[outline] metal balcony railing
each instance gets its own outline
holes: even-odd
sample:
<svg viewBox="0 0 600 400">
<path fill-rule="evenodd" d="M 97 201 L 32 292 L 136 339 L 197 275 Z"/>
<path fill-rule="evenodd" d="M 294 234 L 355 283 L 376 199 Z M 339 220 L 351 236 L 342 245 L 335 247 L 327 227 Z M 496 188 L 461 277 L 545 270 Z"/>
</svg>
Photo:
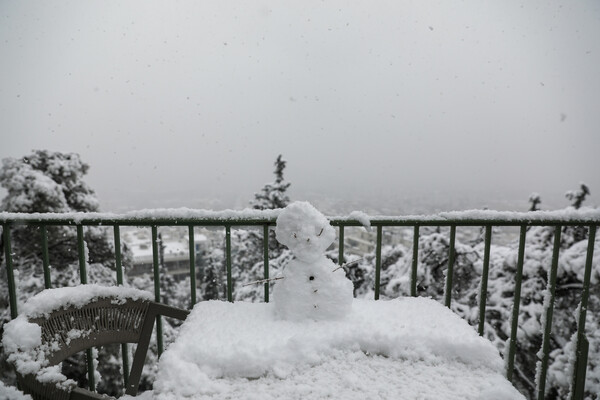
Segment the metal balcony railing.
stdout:
<svg viewBox="0 0 600 400">
<path fill-rule="evenodd" d="M 555 297 L 556 280 L 562 228 L 566 226 L 588 227 L 588 243 L 578 320 L 575 362 L 571 379 L 571 391 L 573 399 L 583 399 L 588 349 L 585 328 L 596 230 L 600 222 L 600 210 L 571 211 L 517 213 L 513 212 L 477 211 L 440 213 L 432 216 L 382 217 L 370 217 L 370 223 L 376 230 L 374 299 L 378 301 L 380 294 L 381 259 L 383 229 L 387 227 L 414 227 L 410 293 L 413 297 L 417 295 L 417 276 L 420 226 L 444 226 L 450 228 L 449 249 L 444 298 L 445 306 L 450 307 L 452 299 L 452 281 L 455 256 L 456 227 L 485 227 L 483 270 L 480 288 L 478 333 L 483 336 L 485 319 L 492 226 L 512 226 L 520 229 L 510 336 L 505 357 L 507 378 L 512 381 L 514 367 L 526 234 L 528 227 L 537 226 L 554 226 L 554 237 L 552 259 L 549 269 L 547 288 L 549 296 L 546 306 L 540 353 L 541 373 L 537 385 L 538 400 L 544 399 L 549 356 L 551 328 Z M 224 211 L 220 212 L 196 210 L 149 210 L 118 215 L 101 213 L 33 214 L 0 213 L 0 223 L 3 229 L 4 250 L 8 281 L 11 318 L 17 317 L 16 285 L 13 270 L 11 242 L 11 228 L 16 225 L 39 226 L 45 286 L 50 288 L 50 276 L 47 227 L 59 225 L 77 227 L 77 245 L 81 284 L 87 282 L 87 277 L 83 231 L 85 226 L 113 226 L 117 284 L 123 284 L 120 232 L 120 226 L 145 226 L 151 228 L 155 301 L 161 302 L 157 232 L 159 226 L 187 226 L 189 230 L 190 304 L 196 304 L 194 228 L 222 226 L 225 231 L 225 245 L 227 286 L 227 301 L 233 301 L 231 242 L 231 228 L 248 226 L 263 227 L 264 278 L 269 280 L 269 227 L 275 226 L 278 210 Z M 361 221 L 348 217 L 334 217 L 329 219 L 333 226 L 338 227 L 339 263 L 343 263 L 344 245 L 344 228 L 362 226 Z M 157 342 L 159 355 L 163 350 L 162 322 L 157 317 Z M 88 365 L 90 389 L 95 387 L 89 354 Z M 124 379 L 129 368 L 126 350 L 123 354 Z M 264 283 L 264 300 L 269 302 L 269 283 Z"/>
</svg>

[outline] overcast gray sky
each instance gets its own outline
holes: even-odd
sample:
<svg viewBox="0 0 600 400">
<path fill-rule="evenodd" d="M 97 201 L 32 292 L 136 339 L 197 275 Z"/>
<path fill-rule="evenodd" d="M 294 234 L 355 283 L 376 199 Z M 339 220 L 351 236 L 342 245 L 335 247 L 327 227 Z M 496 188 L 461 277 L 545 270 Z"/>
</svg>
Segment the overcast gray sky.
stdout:
<svg viewBox="0 0 600 400">
<path fill-rule="evenodd" d="M 292 183 L 292 198 L 365 199 L 375 208 L 380 204 L 427 197 L 470 198 L 482 206 L 501 200 L 526 199 L 533 190 L 561 207 L 563 193 L 584 181 L 592 188 L 592 206 L 600 191 L 598 160 L 600 142 L 600 1 L 211 1 L 0 1 L 0 158 L 25 156 L 32 148 L 79 153 L 91 167 L 87 180 L 96 190 L 105 210 L 127 207 L 197 206 L 200 199 L 222 199 L 216 206 L 243 206 L 265 182 L 272 180 L 273 161 L 280 152 L 288 162 L 286 176 Z"/>
</svg>

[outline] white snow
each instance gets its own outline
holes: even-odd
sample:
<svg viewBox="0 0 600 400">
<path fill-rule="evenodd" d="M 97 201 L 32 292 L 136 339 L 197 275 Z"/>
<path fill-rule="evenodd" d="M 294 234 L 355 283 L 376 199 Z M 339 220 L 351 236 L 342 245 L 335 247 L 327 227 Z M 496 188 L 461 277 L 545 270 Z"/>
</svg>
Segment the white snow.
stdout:
<svg viewBox="0 0 600 400">
<path fill-rule="evenodd" d="M 298 321 L 305 319 L 321 320 L 336 319 L 342 318 L 348 314 L 352 306 L 353 294 L 353 286 L 351 281 L 347 279 L 343 269 L 332 272 L 337 267 L 332 261 L 323 257 L 323 259 L 311 263 L 307 263 L 297 260 L 292 260 L 285 268 L 283 275 L 284 279 L 277 281 L 274 287 L 272 296 L 276 314 L 280 318 Z"/>
<path fill-rule="evenodd" d="M 15 388 L 9 386 L 5 386 L 4 384 L 0 379 L 0 399 L 7 400 L 32 400 L 31 396 L 25 394 L 21 392 Z"/>
<path fill-rule="evenodd" d="M 294 202 L 285 208 L 277 219 L 277 224 L 275 230 L 277 240 L 289 248 L 297 259 L 307 262 L 311 262 L 320 259 L 323 255 L 325 251 L 334 241 L 336 236 L 334 228 L 330 224 L 326 217 L 317 210 L 308 202 Z"/>
<path fill-rule="evenodd" d="M 231 222 L 242 219 L 261 222 L 266 221 L 274 221 L 281 212 L 281 209 L 267 210 L 246 209 L 242 210 L 227 210 L 219 211 L 183 208 L 174 209 L 146 209 L 119 214 L 94 212 L 88 213 L 81 212 L 61 213 L 18 213 L 0 212 L 0 221 L 5 222 L 17 220 L 28 221 L 62 221 L 66 219 L 71 219 L 77 223 L 82 223 L 86 221 L 102 219 L 108 224 L 115 222 L 128 222 L 145 219 L 150 219 L 158 221 L 167 219 L 180 220 L 197 220 L 201 226 L 201 220 L 217 220 L 225 222 Z M 520 212 L 506 211 L 478 210 L 454 211 L 428 215 L 386 216 L 367 216 L 372 221 L 409 222 L 438 221 L 442 223 L 450 220 L 458 222 L 476 219 L 482 219 L 499 221 L 508 220 L 515 223 L 523 223 L 541 221 L 570 222 L 575 221 L 600 222 L 600 209 L 582 207 L 578 209 L 569 208 L 561 210 L 551 211 Z M 340 221 L 357 220 L 348 216 L 329 217 L 333 221 Z"/>
<path fill-rule="evenodd" d="M 58 384 L 72 386 L 74 382 L 65 378 L 56 367 L 49 367 L 45 354 L 51 350 L 52 343 L 42 343 L 42 334 L 40 325 L 29 322 L 29 318 L 35 318 L 46 316 L 53 311 L 65 307 L 73 306 L 80 307 L 98 298 L 111 296 L 118 305 L 128 299 L 138 299 L 153 300 L 152 293 L 119 286 L 108 287 L 91 284 L 72 287 L 67 287 L 45 290 L 32 297 L 24 304 L 18 317 L 4 325 L 4 331 L 2 339 L 2 344 L 8 356 L 8 361 L 14 363 L 17 370 L 22 374 L 37 374 L 38 378 L 44 381 L 52 381 Z M 66 333 L 70 337 L 76 337 L 82 331 L 74 330 Z"/>
<path fill-rule="evenodd" d="M 69 307 L 71 306 L 80 307 L 100 297 L 113 297 L 115 302 L 123 302 L 127 299 L 137 300 L 138 299 L 153 300 L 153 295 L 148 292 L 121 286 L 104 286 L 93 284 L 75 286 L 52 289 L 46 289 L 28 300 L 24 305 L 20 311 L 23 316 L 34 318 L 46 316 L 51 312 L 62 307 Z"/>
<path fill-rule="evenodd" d="M 365 213 L 361 211 L 354 211 L 349 214 L 348 218 L 351 219 L 355 219 L 359 221 L 367 231 L 371 231 L 371 226 L 370 217 Z"/>
<path fill-rule="evenodd" d="M 279 242 L 289 247 L 292 253 L 296 258 L 286 265 L 282 275 L 284 279 L 277 282 L 273 290 L 273 301 L 276 315 L 280 318 L 289 320 L 300 321 L 305 319 L 322 320 L 339 319 L 347 315 L 352 307 L 353 291 L 353 283 L 346 278 L 344 271 L 339 269 L 334 272 L 336 265 L 330 260 L 325 257 L 324 253 L 335 239 L 335 231 L 331 226 L 327 218 L 307 202 L 294 202 L 285 208 L 277 218 L 276 237 Z"/>
<path fill-rule="evenodd" d="M 179 337 L 161 357 L 154 393 L 155 399 L 264 398 L 305 398 L 318 399 L 330 397 L 348 399 L 376 398 L 387 399 L 434 399 L 520 399 L 524 398 L 502 376 L 502 361 L 492 344 L 479 336 L 465 321 L 437 302 L 423 298 L 405 298 L 388 301 L 354 300 L 351 313 L 343 320 L 317 321 L 288 321 L 274 318 L 274 304 L 258 303 L 230 303 L 214 301 L 198 303 L 182 327 Z"/>
</svg>

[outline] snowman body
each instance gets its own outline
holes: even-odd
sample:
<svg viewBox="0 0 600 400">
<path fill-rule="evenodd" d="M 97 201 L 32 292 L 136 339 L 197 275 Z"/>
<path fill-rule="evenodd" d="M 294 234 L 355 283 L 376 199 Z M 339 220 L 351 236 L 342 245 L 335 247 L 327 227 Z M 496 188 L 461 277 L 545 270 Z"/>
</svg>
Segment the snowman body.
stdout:
<svg viewBox="0 0 600 400">
<path fill-rule="evenodd" d="M 289 247 L 295 257 L 285 268 L 283 272 L 284 279 L 277 282 L 273 290 L 273 300 L 276 316 L 282 319 L 291 320 L 324 320 L 341 319 L 351 311 L 353 297 L 353 286 L 351 281 L 346 278 L 344 270 L 340 268 L 336 270 L 336 265 L 323 254 L 335 238 L 335 232 L 325 217 L 311 205 L 305 202 L 295 202 L 288 206 L 277 219 L 276 236 L 279 242 Z"/>
</svg>

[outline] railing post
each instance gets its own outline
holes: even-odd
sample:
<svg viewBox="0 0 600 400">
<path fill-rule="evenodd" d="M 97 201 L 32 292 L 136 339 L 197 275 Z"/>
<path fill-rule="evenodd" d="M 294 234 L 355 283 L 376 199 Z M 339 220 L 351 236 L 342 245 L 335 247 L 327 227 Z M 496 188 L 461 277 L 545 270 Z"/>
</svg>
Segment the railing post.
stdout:
<svg viewBox="0 0 600 400">
<path fill-rule="evenodd" d="M 548 274 L 547 293 L 544 303 L 544 308 L 545 318 L 543 329 L 543 340 L 541 350 L 542 355 L 541 359 L 541 363 L 536 366 L 541 370 L 536 371 L 536 376 L 540 376 L 537 383 L 538 400 L 544 400 L 545 394 L 545 388 L 548 365 L 549 351 L 555 295 L 556 280 L 561 236 L 561 225 L 555 226 L 553 252 L 551 266 Z"/>
<path fill-rule="evenodd" d="M 520 234 L 518 254 L 517 267 L 515 278 L 515 285 L 511 325 L 511 331 L 510 333 L 508 355 L 506 355 L 506 375 L 508 380 L 512 382 L 512 379 L 514 367 L 514 360 L 516 345 L 516 340 L 520 303 L 520 298 L 524 257 L 524 253 L 526 234 L 527 229 L 525 225 L 521 225 L 520 230 Z"/>
<path fill-rule="evenodd" d="M 43 267 L 44 277 L 44 285 L 47 290 L 51 287 L 51 282 L 50 269 L 48 247 L 48 241 L 47 226 L 43 224 L 40 228 L 41 232 L 42 256 Z"/>
<path fill-rule="evenodd" d="M 419 237 L 419 225 L 414 225 L 413 242 L 412 266 L 411 271 L 411 285 L 410 290 L 411 296 L 416 297 L 417 295 L 417 277 L 418 259 Z"/>
<path fill-rule="evenodd" d="M 197 301 L 196 294 L 197 285 L 196 284 L 196 265 L 195 254 L 196 250 L 195 248 L 194 229 L 194 225 L 189 225 L 188 228 L 189 259 L 190 277 L 191 308 L 195 305 Z"/>
<path fill-rule="evenodd" d="M 78 256 L 80 276 L 80 280 L 81 284 L 87 284 L 87 274 L 86 263 L 87 263 L 85 251 L 85 246 L 83 236 L 83 226 L 79 223 L 76 228 L 77 230 L 77 242 Z"/>
<path fill-rule="evenodd" d="M 161 298 L 160 291 L 160 282 L 159 263 L 158 240 L 158 235 L 157 226 L 153 225 L 151 228 L 152 242 L 153 264 L 153 272 L 155 297 L 155 301 L 159 303 Z M 156 324 L 157 344 L 158 356 L 160 357 L 163 351 L 162 319 L 160 315 L 156 315 Z"/>
<path fill-rule="evenodd" d="M 226 230 L 226 262 L 227 284 L 227 299 L 229 302 L 233 302 L 233 294 L 232 296 L 233 288 L 232 276 L 231 253 L 231 228 L 228 224 L 225 228 Z"/>
<path fill-rule="evenodd" d="M 450 228 L 450 244 L 448 260 L 448 266 L 446 278 L 445 297 L 445 306 L 450 308 L 451 304 L 452 285 L 453 275 L 453 269 L 455 258 L 455 243 L 456 229 L 456 225 L 452 225 Z"/>
<path fill-rule="evenodd" d="M 116 277 L 118 286 L 123 284 L 122 254 L 121 252 L 120 229 L 119 225 L 114 225 L 113 230 L 114 235 L 115 257 Z"/>
<path fill-rule="evenodd" d="M 382 231 L 382 225 L 377 225 L 376 249 L 376 263 L 375 276 L 374 299 L 378 301 L 380 294 L 380 281 L 381 265 Z"/>
<path fill-rule="evenodd" d="M 339 228 L 338 249 L 338 264 L 343 266 L 344 262 L 344 225 L 340 224 Z"/>
<path fill-rule="evenodd" d="M 115 262 L 117 285 L 123 285 L 123 279 L 122 256 L 121 250 L 120 231 L 120 225 L 114 225 L 113 230 L 115 253 Z M 127 388 L 129 379 L 129 361 L 128 346 L 126 343 L 122 343 L 121 346 L 122 357 L 123 373 L 123 379 L 124 387 Z"/>
<path fill-rule="evenodd" d="M 269 279 L 269 227 L 267 223 L 263 227 L 263 259 L 264 273 L 263 275 L 265 280 Z M 269 282 L 267 281 L 264 284 L 264 300 L 267 304 L 269 301 Z"/>
<path fill-rule="evenodd" d="M 492 225 L 486 225 L 485 229 L 484 255 L 482 276 L 481 280 L 479 302 L 479 319 L 478 332 L 481 337 L 484 333 L 485 315 L 487 296 L 487 290 L 489 270 Z"/>
<path fill-rule="evenodd" d="M 81 224 L 77 224 L 76 228 L 77 230 L 77 242 L 78 256 L 80 275 L 80 280 L 81 284 L 87 284 L 87 270 L 86 247 L 84 242 L 83 233 L 83 227 Z M 96 385 L 95 380 L 93 358 L 93 354 L 92 349 L 86 349 L 86 358 L 88 377 L 88 386 L 90 391 L 95 391 Z"/>
<path fill-rule="evenodd" d="M 9 294 L 9 299 L 11 319 L 15 319 L 18 315 L 16 294 L 16 285 L 14 277 L 11 243 L 10 224 L 7 223 L 3 225 L 3 237 L 7 274 Z"/>
<path fill-rule="evenodd" d="M 590 285 L 592 266 L 597 226 L 593 225 L 589 226 L 588 243 L 582 291 L 581 296 L 581 301 L 579 307 L 578 324 L 575 349 L 575 364 L 573 370 L 573 374 L 571 382 L 571 396 L 570 400 L 583 400 L 585 391 L 585 378 L 587 365 L 588 343 L 585 333 L 586 319 L 588 304 Z"/>
</svg>

